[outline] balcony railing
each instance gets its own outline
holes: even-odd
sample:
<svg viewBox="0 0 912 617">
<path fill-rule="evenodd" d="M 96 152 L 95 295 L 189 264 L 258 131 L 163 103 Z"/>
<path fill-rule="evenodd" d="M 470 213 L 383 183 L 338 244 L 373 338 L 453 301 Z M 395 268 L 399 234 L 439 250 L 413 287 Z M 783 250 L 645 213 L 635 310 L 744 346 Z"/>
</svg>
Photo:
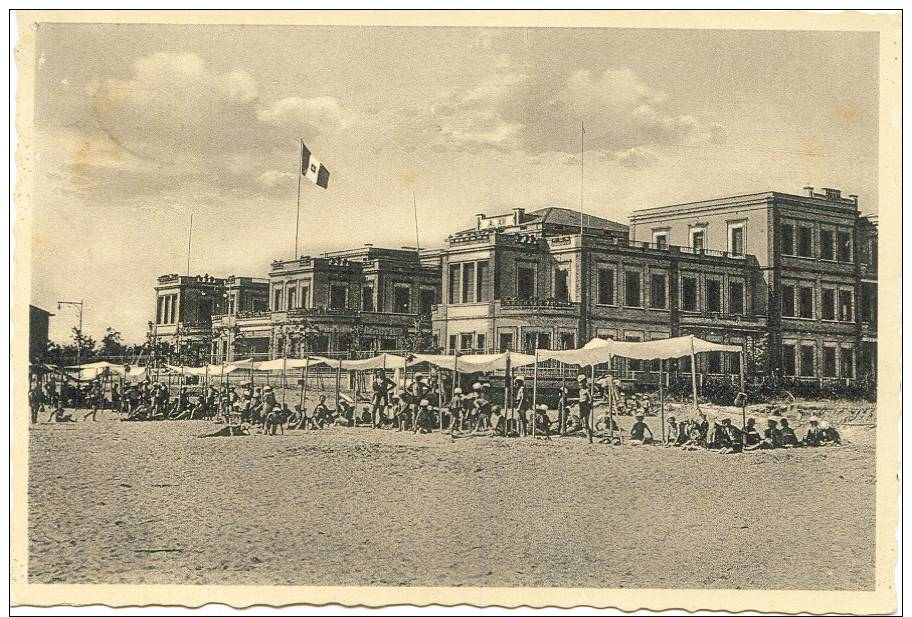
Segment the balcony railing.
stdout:
<svg viewBox="0 0 912 617">
<path fill-rule="evenodd" d="M 501 307 L 508 308 L 545 308 L 564 309 L 571 310 L 576 308 L 578 304 L 573 302 L 560 300 L 553 298 L 544 298 L 533 297 L 529 298 L 503 298 L 501 301 Z"/>
</svg>

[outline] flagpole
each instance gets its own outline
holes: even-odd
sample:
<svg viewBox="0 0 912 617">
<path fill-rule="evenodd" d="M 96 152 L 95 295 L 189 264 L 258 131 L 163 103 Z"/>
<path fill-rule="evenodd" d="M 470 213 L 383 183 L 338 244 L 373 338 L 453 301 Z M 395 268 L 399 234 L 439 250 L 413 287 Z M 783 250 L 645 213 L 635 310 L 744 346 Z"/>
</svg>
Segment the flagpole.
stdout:
<svg viewBox="0 0 912 617">
<path fill-rule="evenodd" d="M 416 197 L 414 189 L 412 190 L 413 196 L 413 206 L 415 227 L 416 239 L 416 250 L 420 251 L 419 229 L 418 224 L 418 215 Z"/>
<path fill-rule="evenodd" d="M 585 131 L 583 122 L 581 119 L 581 148 L 580 152 L 581 168 L 580 193 L 580 235 L 583 236 L 584 224 L 583 202 L 584 196 L 583 184 L 584 180 L 584 139 Z"/>
<path fill-rule="evenodd" d="M 187 263 L 187 276 L 190 277 L 190 263 L 191 257 L 192 235 L 193 217 L 193 213 L 191 209 L 190 215 L 188 235 Z"/>
<path fill-rule="evenodd" d="M 299 157 L 299 164 L 297 170 L 297 201 L 296 216 L 295 233 L 293 259 L 297 259 L 298 255 L 299 226 L 300 222 L 301 181 L 303 173 L 303 151 L 304 145 L 303 140 L 300 140 Z"/>
</svg>

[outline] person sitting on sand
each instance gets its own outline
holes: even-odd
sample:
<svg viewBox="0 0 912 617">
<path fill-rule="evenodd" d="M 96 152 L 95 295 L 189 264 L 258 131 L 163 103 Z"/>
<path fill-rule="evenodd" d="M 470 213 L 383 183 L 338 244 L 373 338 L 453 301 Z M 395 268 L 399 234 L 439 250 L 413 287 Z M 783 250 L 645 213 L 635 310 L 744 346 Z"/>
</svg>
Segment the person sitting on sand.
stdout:
<svg viewBox="0 0 912 617">
<path fill-rule="evenodd" d="M 492 405 L 490 401 L 483 392 L 473 401 L 476 420 L 475 431 L 486 430 L 491 428 L 491 421 L 490 420 Z"/>
<path fill-rule="evenodd" d="M 822 432 L 819 423 L 819 418 L 816 416 L 811 416 L 808 421 L 808 426 L 806 430 L 804 438 L 802 440 L 802 445 L 810 447 L 816 447 L 821 444 Z"/>
<path fill-rule="evenodd" d="M 507 436 L 507 421 L 504 415 L 501 407 L 497 405 L 493 405 L 491 408 L 490 421 L 490 426 L 493 436 Z"/>
<path fill-rule="evenodd" d="M 762 439 L 756 444 L 752 446 L 743 448 L 746 452 L 759 449 L 774 449 L 782 447 L 781 434 L 777 426 L 778 422 L 778 418 L 774 417 L 767 418 L 767 428 L 764 430 Z"/>
<path fill-rule="evenodd" d="M 418 410 L 415 418 L 414 427 L 414 433 L 428 433 L 432 432 L 432 421 L 428 399 L 420 399 L 418 406 Z"/>
<path fill-rule="evenodd" d="M 838 431 L 825 420 L 820 422 L 821 434 L 821 441 L 820 445 L 841 445 L 841 437 Z"/>
<path fill-rule="evenodd" d="M 665 441 L 665 445 L 672 445 L 674 444 L 678 434 L 678 424 L 676 420 L 675 416 L 669 416 L 666 421 L 667 425 L 667 429 Z"/>
<path fill-rule="evenodd" d="M 630 442 L 634 445 L 639 445 L 652 443 L 654 438 L 652 433 L 648 426 L 644 421 L 644 414 L 638 412 L 635 416 L 635 421 L 630 430 Z"/>
<path fill-rule="evenodd" d="M 76 422 L 75 418 L 72 415 L 65 413 L 64 409 L 62 405 L 62 400 L 57 405 L 52 411 L 50 415 L 48 420 L 54 422 Z"/>
<path fill-rule="evenodd" d="M 317 405 L 314 408 L 312 420 L 314 428 L 322 429 L 332 421 L 332 414 L 327 405 L 326 404 L 326 395 L 320 395 Z"/>
<path fill-rule="evenodd" d="M 741 431 L 743 445 L 744 449 L 755 445 L 761 442 L 761 437 L 756 427 L 756 418 L 748 418 L 744 427 Z"/>
<path fill-rule="evenodd" d="M 741 450 L 741 440 L 738 430 L 732 425 L 730 417 L 723 417 L 716 420 L 714 425 L 712 438 L 708 444 L 708 448 L 716 450 L 720 453 L 731 453 Z"/>
<path fill-rule="evenodd" d="M 540 436 L 547 440 L 551 441 L 551 423 L 548 414 L 548 406 L 545 404 L 539 404 L 535 409 L 534 418 L 536 438 Z"/>
<path fill-rule="evenodd" d="M 789 448 L 797 447 L 801 445 L 793 428 L 789 427 L 789 421 L 785 418 L 781 418 L 780 423 L 780 436 L 782 447 Z"/>
</svg>

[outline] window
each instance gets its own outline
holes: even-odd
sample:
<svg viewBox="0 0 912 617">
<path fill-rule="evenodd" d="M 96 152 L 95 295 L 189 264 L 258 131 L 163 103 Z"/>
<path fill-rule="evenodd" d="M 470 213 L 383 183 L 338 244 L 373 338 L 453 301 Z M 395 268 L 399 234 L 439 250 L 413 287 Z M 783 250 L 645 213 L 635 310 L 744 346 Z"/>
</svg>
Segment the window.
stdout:
<svg viewBox="0 0 912 617">
<path fill-rule="evenodd" d="M 470 334 L 460 334 L 460 350 L 465 351 L 471 351 L 473 344 L 473 334 L 469 333 Z"/>
<path fill-rule="evenodd" d="M 823 359 L 823 377 L 836 377 L 836 348 L 834 347 L 825 346 L 823 349 L 822 361 Z"/>
<path fill-rule="evenodd" d="M 393 313 L 411 313 L 411 288 L 407 285 L 394 285 L 394 304 Z"/>
<path fill-rule="evenodd" d="M 745 252 L 744 233 L 744 228 L 743 224 L 738 224 L 740 225 L 731 226 L 729 230 L 729 252 L 734 256 L 743 256 Z"/>
<path fill-rule="evenodd" d="M 697 282 L 696 278 L 686 277 L 682 279 L 682 311 L 695 312 L 698 310 L 697 292 Z"/>
<path fill-rule="evenodd" d="M 536 349 L 550 349 L 550 334 L 543 332 L 525 332 L 523 337 L 524 345 L 524 351 L 529 354 L 533 354 Z"/>
<path fill-rule="evenodd" d="M 344 285 L 330 285 L 330 308 L 336 310 L 341 310 L 347 308 L 347 296 L 348 288 Z"/>
<path fill-rule="evenodd" d="M 690 233 L 691 247 L 696 251 L 702 251 L 705 247 L 705 229 L 701 228 L 697 229 L 692 229 Z"/>
<path fill-rule="evenodd" d="M 639 272 L 629 272 L 625 272 L 625 306 L 636 307 L 641 306 L 641 280 Z"/>
<path fill-rule="evenodd" d="M 707 372 L 711 374 L 722 374 L 722 356 L 720 351 L 707 352 Z"/>
<path fill-rule="evenodd" d="M 814 345 L 801 345 L 801 367 L 800 365 L 801 376 L 806 377 L 813 377 L 815 373 L 814 366 Z"/>
<path fill-rule="evenodd" d="M 744 315 L 744 285 L 740 282 L 729 282 L 729 296 L 728 313 L 736 315 Z"/>
<path fill-rule="evenodd" d="M 794 226 L 789 223 L 783 223 L 780 225 L 781 247 L 781 252 L 786 255 L 794 255 L 795 244 L 794 231 Z"/>
<path fill-rule="evenodd" d="M 524 299 L 531 299 L 535 297 L 536 290 L 535 279 L 535 268 L 526 266 L 521 266 L 517 268 L 517 297 Z"/>
<path fill-rule="evenodd" d="M 606 268 L 599 268 L 598 273 L 598 304 L 607 305 L 611 305 L 615 304 L 614 297 L 614 270 Z"/>
<path fill-rule="evenodd" d="M 448 349 L 451 353 L 457 349 L 457 336 L 455 335 L 450 335 L 449 338 L 449 345 Z"/>
<path fill-rule="evenodd" d="M 282 289 L 274 289 L 274 298 L 273 311 L 282 311 Z"/>
<path fill-rule="evenodd" d="M 822 229 L 820 231 L 820 259 L 827 260 L 833 260 L 835 257 L 833 230 Z"/>
<path fill-rule="evenodd" d="M 826 288 L 821 290 L 821 318 L 825 320 L 835 320 L 835 290 Z"/>
<path fill-rule="evenodd" d="M 436 292 L 432 289 L 420 289 L 420 312 L 426 315 L 431 313 L 436 300 Z"/>
<path fill-rule="evenodd" d="M 163 323 L 164 301 L 164 297 L 160 296 L 157 299 L 156 323 L 159 324 Z"/>
<path fill-rule="evenodd" d="M 319 335 L 313 338 L 312 345 L 312 351 L 319 353 L 328 352 L 329 350 L 329 335 Z"/>
<path fill-rule="evenodd" d="M 397 342 L 395 338 L 389 337 L 385 337 L 380 339 L 380 350 L 394 350 L 397 346 Z"/>
<path fill-rule="evenodd" d="M 569 302 L 569 273 L 567 269 L 563 268 L 555 269 L 555 283 L 554 296 L 556 300 L 563 302 Z"/>
<path fill-rule="evenodd" d="M 653 242 L 657 248 L 664 250 L 668 248 L 668 235 L 667 231 L 653 231 Z"/>
<path fill-rule="evenodd" d="M 872 323 L 876 322 L 877 310 L 877 289 L 876 284 L 866 283 L 862 283 L 860 287 L 860 318 L 863 323 Z"/>
<path fill-rule="evenodd" d="M 838 261 L 843 262 L 853 262 L 852 253 L 852 237 L 851 233 L 841 231 L 837 233 L 838 253 Z"/>
<path fill-rule="evenodd" d="M 509 332 L 501 332 L 499 335 L 499 348 L 500 352 L 512 351 L 514 350 L 513 345 L 514 344 L 513 333 Z"/>
<path fill-rule="evenodd" d="M 448 304 L 455 304 L 459 302 L 459 291 L 460 269 L 459 264 L 452 264 L 449 266 L 448 285 Z"/>
<path fill-rule="evenodd" d="M 842 321 L 849 322 L 853 321 L 853 292 L 850 290 L 840 290 L 838 294 L 839 300 L 839 320 Z"/>
<path fill-rule="evenodd" d="M 473 262 L 462 264 L 462 302 L 465 303 L 475 302 L 475 263 Z"/>
<path fill-rule="evenodd" d="M 795 289 L 794 285 L 787 285 L 783 284 L 781 288 L 782 290 L 781 307 L 782 317 L 796 317 Z"/>
<path fill-rule="evenodd" d="M 301 308 L 305 308 L 309 307 L 310 289 L 310 285 L 302 285 L 301 290 L 300 304 Z"/>
<path fill-rule="evenodd" d="M 796 347 L 792 344 L 782 344 L 782 372 L 784 376 L 796 376 Z"/>
<path fill-rule="evenodd" d="M 812 319 L 813 317 L 813 287 L 801 287 L 799 291 L 799 318 Z"/>
<path fill-rule="evenodd" d="M 740 374 L 741 368 L 741 356 L 739 352 L 728 352 L 729 361 L 730 373 L 735 374 Z"/>
<path fill-rule="evenodd" d="M 486 350 L 486 334 L 477 334 L 476 339 L 476 348 L 478 351 L 485 352 Z"/>
<path fill-rule="evenodd" d="M 802 257 L 813 257 L 812 248 L 812 228 L 807 226 L 802 226 L 798 228 L 798 255 Z"/>
<path fill-rule="evenodd" d="M 291 310 L 297 308 L 296 301 L 296 289 L 292 287 L 288 289 L 288 300 L 287 298 L 288 305 L 287 309 Z"/>
<path fill-rule="evenodd" d="M 487 302 L 490 298 L 490 294 L 489 290 L 490 286 L 488 279 L 489 267 L 489 263 L 486 261 L 477 262 L 476 273 L 477 302 Z"/>
<path fill-rule="evenodd" d="M 373 286 L 362 286 L 362 295 L 361 310 L 365 312 L 374 312 L 373 290 Z"/>
<path fill-rule="evenodd" d="M 852 348 L 843 347 L 840 351 L 841 365 L 841 377 L 846 378 L 854 378 L 854 349 Z"/>
<path fill-rule="evenodd" d="M 667 307 L 667 291 L 666 278 L 665 274 L 655 273 L 651 273 L 650 304 L 651 308 L 664 309 Z"/>
<path fill-rule="evenodd" d="M 711 313 L 721 313 L 721 293 L 720 282 L 717 280 L 706 280 L 706 301 L 707 311 Z"/>
<path fill-rule="evenodd" d="M 572 332 L 561 332 L 559 335 L 560 349 L 564 350 L 575 349 L 575 334 Z"/>
</svg>

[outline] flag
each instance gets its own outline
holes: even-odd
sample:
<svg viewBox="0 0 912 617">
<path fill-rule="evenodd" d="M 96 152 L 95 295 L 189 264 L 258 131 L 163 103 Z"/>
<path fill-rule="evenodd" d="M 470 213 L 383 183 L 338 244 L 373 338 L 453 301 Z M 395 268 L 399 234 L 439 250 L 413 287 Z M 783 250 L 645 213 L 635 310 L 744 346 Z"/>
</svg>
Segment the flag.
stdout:
<svg viewBox="0 0 912 617">
<path fill-rule="evenodd" d="M 319 160 L 315 158 L 305 144 L 302 143 L 302 167 L 301 172 L 305 177 L 318 186 L 326 189 L 328 186 L 330 172 Z"/>
</svg>

